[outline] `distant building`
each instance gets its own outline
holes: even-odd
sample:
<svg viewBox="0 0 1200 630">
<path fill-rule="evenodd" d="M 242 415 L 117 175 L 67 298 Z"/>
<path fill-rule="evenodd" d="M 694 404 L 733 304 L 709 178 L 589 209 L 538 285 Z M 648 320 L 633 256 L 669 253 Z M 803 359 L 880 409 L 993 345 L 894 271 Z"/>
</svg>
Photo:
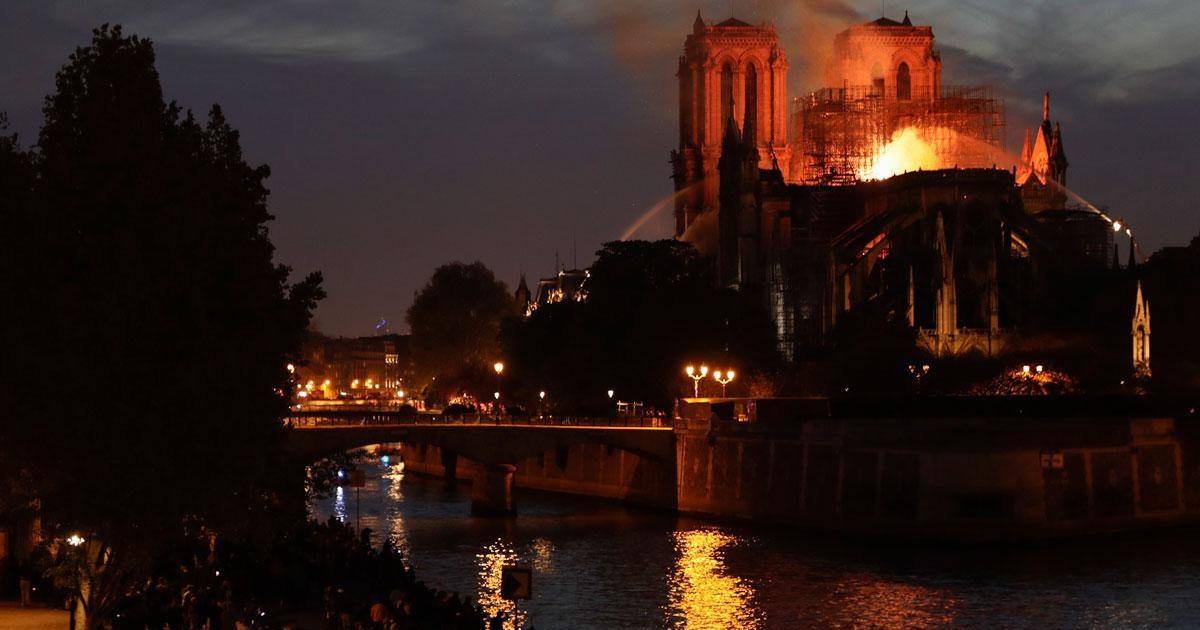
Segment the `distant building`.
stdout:
<svg viewBox="0 0 1200 630">
<path fill-rule="evenodd" d="M 324 399 L 349 398 L 394 398 L 412 381 L 415 368 L 411 347 L 411 335 L 388 334 L 377 336 L 350 338 L 336 338 L 314 335 L 304 344 L 301 364 L 296 371 L 298 391 L 305 391 L 307 397 Z"/>
<path fill-rule="evenodd" d="M 538 281 L 536 292 L 525 304 L 525 315 L 529 316 L 543 305 L 567 301 L 582 302 L 587 299 L 587 282 L 590 277 L 590 269 L 572 269 L 570 270 L 559 270 L 556 275 L 548 278 L 543 278 Z M 520 303 L 522 293 L 521 288 L 525 285 L 523 275 L 517 293 L 517 298 Z M 529 296 L 528 288 L 524 288 L 524 295 Z"/>
</svg>

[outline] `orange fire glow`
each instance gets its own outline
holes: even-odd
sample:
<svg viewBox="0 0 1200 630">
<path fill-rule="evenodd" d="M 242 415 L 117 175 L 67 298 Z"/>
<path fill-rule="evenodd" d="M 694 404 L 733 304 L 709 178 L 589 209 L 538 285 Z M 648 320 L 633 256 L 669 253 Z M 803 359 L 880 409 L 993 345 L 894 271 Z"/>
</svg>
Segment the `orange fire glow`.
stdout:
<svg viewBox="0 0 1200 630">
<path fill-rule="evenodd" d="M 895 132 L 890 142 L 884 146 L 876 156 L 868 172 L 859 174 L 861 179 L 872 180 L 884 179 L 911 171 L 941 169 L 942 163 L 930 142 L 925 138 L 920 129 L 913 127 L 906 127 Z"/>
<path fill-rule="evenodd" d="M 858 178 L 864 180 L 880 180 L 912 171 L 954 168 L 983 168 L 1012 162 L 1012 158 L 1000 147 L 991 145 L 943 126 L 916 126 L 910 125 L 894 132 L 889 142 L 879 148 L 869 166 L 858 172 Z"/>
</svg>

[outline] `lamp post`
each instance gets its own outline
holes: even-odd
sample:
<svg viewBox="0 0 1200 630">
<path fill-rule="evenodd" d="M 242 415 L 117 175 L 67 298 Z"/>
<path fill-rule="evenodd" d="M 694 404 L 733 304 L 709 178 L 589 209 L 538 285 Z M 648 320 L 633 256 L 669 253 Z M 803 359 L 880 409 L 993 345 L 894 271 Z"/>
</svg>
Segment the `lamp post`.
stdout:
<svg viewBox="0 0 1200 630">
<path fill-rule="evenodd" d="M 494 394 L 496 411 L 498 415 L 500 412 L 498 400 L 500 396 L 499 388 L 500 389 L 501 376 L 505 368 L 505 363 L 498 361 L 493 364 L 493 368 L 496 375 L 497 386 L 497 390 Z"/>
<path fill-rule="evenodd" d="M 731 369 L 724 372 L 718 370 L 714 372 L 714 379 L 722 385 L 722 398 L 726 397 L 726 388 L 727 384 L 733 381 L 736 373 Z"/>
<path fill-rule="evenodd" d="M 694 397 L 699 397 L 698 389 L 699 387 L 699 382 L 708 375 L 709 369 L 707 365 L 701 365 L 698 371 L 692 364 L 685 367 L 685 374 L 694 381 Z"/>
<path fill-rule="evenodd" d="M 546 391 L 542 390 L 538 392 L 539 402 L 539 418 L 545 415 L 544 405 L 544 401 L 546 396 Z"/>
</svg>

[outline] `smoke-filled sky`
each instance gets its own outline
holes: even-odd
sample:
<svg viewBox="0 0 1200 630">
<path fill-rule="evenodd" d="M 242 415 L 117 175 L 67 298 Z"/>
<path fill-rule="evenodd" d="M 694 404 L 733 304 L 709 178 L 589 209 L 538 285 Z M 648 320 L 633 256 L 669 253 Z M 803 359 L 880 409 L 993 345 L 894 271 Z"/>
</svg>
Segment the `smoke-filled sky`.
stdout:
<svg viewBox="0 0 1200 630">
<path fill-rule="evenodd" d="M 678 54 L 699 8 L 709 20 L 729 17 L 731 3 L 706 0 L 244 0 L 44 1 L 4 0 L 0 32 L 0 106 L 27 146 L 37 137 L 42 99 L 53 87 L 53 76 L 75 46 L 86 44 L 92 27 L 108 21 L 156 42 L 160 74 L 168 97 L 201 112 L 217 101 L 241 133 L 249 160 L 271 165 L 272 234 L 281 260 L 301 272 L 323 270 L 329 297 L 318 310 L 318 325 L 328 333 L 367 335 L 381 317 L 403 331 L 404 310 L 437 265 L 448 260 L 482 260 L 512 287 L 523 270 L 533 279 L 553 273 L 555 259 L 586 266 L 601 243 L 614 239 L 671 191 L 667 157 L 677 138 L 675 72 Z M 1062 120 L 1071 189 L 1133 225 L 1146 251 L 1186 242 L 1200 230 L 1200 48 L 1200 2 L 1189 0 L 915 0 L 887 3 L 887 15 L 934 26 L 947 84 L 993 83 L 1007 104 L 1009 149 L 1018 151 L 1023 128 L 1039 118 L 1041 92 L 1053 90 L 1053 118 Z M 790 94 L 815 87 L 831 36 L 847 24 L 879 17 L 876 0 L 738 0 L 732 4 L 739 19 L 776 22 L 791 65 Z M 638 232 L 644 238 L 670 235 L 669 209 Z"/>
</svg>

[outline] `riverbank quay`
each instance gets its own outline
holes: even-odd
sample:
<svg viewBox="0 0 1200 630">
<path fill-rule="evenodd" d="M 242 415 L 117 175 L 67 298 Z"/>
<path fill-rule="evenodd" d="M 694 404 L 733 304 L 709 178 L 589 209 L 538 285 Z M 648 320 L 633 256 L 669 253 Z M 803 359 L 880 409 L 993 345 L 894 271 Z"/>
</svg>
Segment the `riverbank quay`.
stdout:
<svg viewBox="0 0 1200 630">
<path fill-rule="evenodd" d="M 38 606 L 30 607 L 22 607 L 17 601 L 0 601 L 0 628 L 7 630 L 69 630 L 69 613 L 64 610 Z"/>
<path fill-rule="evenodd" d="M 518 487 L 614 499 L 705 517 L 750 521 L 841 533 L 959 543 L 1018 541 L 1102 534 L 1200 523 L 1200 426 L 1196 401 L 1134 397 L 1020 397 L 1013 396 L 886 399 L 681 399 L 674 422 L 674 461 L 662 462 L 600 444 L 571 446 L 517 462 L 513 482 Z M 408 444 L 404 451 L 405 471 L 470 481 L 478 476 L 469 460 L 447 469 L 457 459 L 433 444 Z"/>
<path fill-rule="evenodd" d="M 237 628 L 334 630 L 440 628 L 485 628 L 488 621 L 478 607 L 454 593 L 439 591 L 418 580 L 398 550 L 385 541 L 381 547 L 371 546 L 369 529 L 358 532 L 332 518 L 325 522 L 307 521 L 269 543 L 231 543 L 201 535 L 182 540 L 172 552 L 155 560 L 151 578 L 146 583 L 133 586 L 101 624 L 114 630 L 142 630 L 146 628 L 207 628 L 211 630 L 233 630 Z M 58 618 L 50 614 L 23 612 L 12 616 L 14 623 Z M 3 622 L 0 616 L 0 628 L 14 627 Z"/>
</svg>

